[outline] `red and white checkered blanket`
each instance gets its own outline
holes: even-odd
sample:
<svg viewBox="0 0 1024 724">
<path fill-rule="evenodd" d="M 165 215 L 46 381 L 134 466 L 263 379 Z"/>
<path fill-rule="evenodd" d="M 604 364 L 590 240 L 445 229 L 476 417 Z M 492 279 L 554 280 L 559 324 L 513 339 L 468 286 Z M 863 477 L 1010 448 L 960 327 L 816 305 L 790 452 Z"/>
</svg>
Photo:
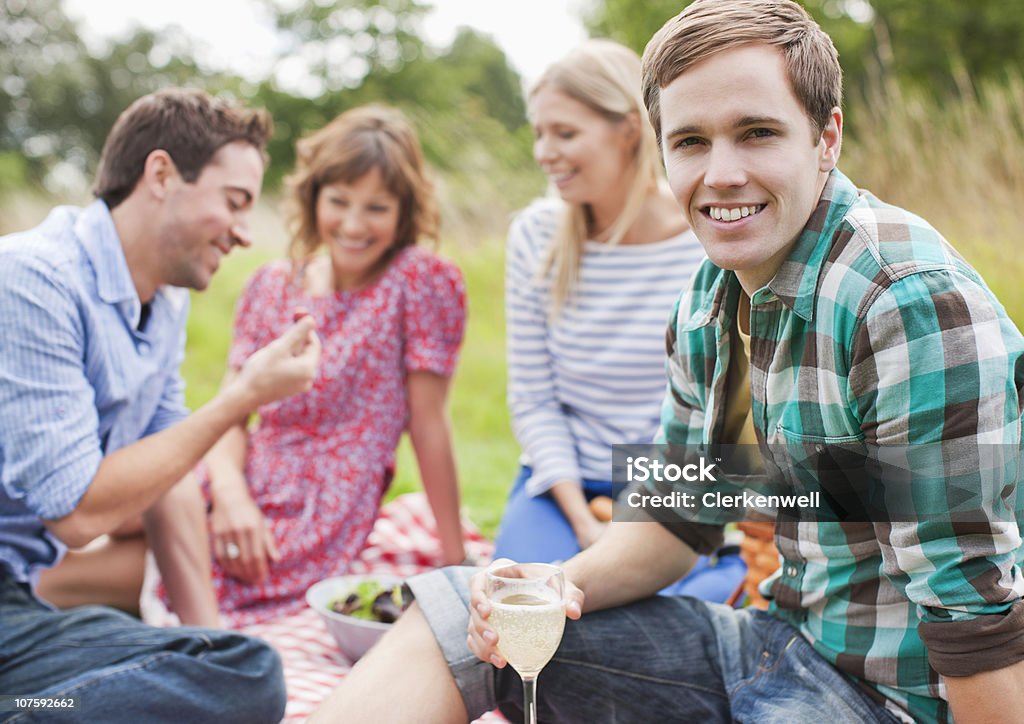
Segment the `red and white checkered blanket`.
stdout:
<svg viewBox="0 0 1024 724">
<path fill-rule="evenodd" d="M 285 722 L 300 722 L 310 715 L 345 676 L 352 664 L 342 655 L 317 614 L 308 608 L 297 614 L 242 629 L 245 633 L 262 638 L 274 646 L 282 657 L 288 694 Z M 424 494 L 410 493 L 398 497 L 384 506 L 360 558 L 351 568 L 352 573 L 386 573 L 406 577 L 437 567 L 441 562 L 440 545 L 433 516 Z M 485 539 L 469 521 L 464 521 L 466 554 L 482 562 L 489 560 L 493 551 L 493 544 Z M 494 714 L 487 714 L 478 722 L 499 722 L 505 720 Z"/>
</svg>

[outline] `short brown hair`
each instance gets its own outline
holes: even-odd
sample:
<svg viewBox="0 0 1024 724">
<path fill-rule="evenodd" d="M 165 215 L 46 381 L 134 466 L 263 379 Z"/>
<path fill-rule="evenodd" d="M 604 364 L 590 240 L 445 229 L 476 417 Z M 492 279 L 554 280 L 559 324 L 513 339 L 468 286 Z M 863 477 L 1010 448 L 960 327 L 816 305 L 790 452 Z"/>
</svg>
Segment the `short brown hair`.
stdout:
<svg viewBox="0 0 1024 724">
<path fill-rule="evenodd" d="M 242 141 L 250 144 L 262 152 L 266 163 L 265 146 L 272 132 L 272 123 L 266 111 L 246 109 L 227 100 L 213 97 L 198 89 L 172 88 L 158 91 L 138 99 L 119 116 L 106 140 L 101 156 L 93 194 L 113 209 L 132 193 L 143 172 L 146 159 L 152 151 L 162 149 L 170 155 L 178 171 L 186 182 L 194 182 L 214 154 L 229 142 Z"/>
<path fill-rule="evenodd" d="M 399 218 L 394 242 L 385 258 L 389 259 L 400 249 L 414 244 L 423 236 L 434 240 L 438 238 L 439 217 L 434 199 L 433 186 L 425 173 L 422 151 L 416 133 L 404 115 L 395 108 L 375 104 L 346 111 L 321 129 L 300 140 L 297 146 L 296 169 L 285 179 L 290 194 L 287 211 L 292 238 L 289 247 L 289 256 L 298 264 L 312 256 L 322 242 L 317 232 L 316 205 L 321 188 L 336 182 L 352 183 L 375 168 L 379 169 L 385 186 L 399 201 Z"/>
<path fill-rule="evenodd" d="M 842 100 L 842 74 L 837 52 L 830 38 L 801 6 L 790 0 L 696 0 L 677 16 L 671 19 L 652 37 L 645 50 L 642 63 L 642 85 L 645 105 L 660 143 L 661 133 L 660 89 L 668 85 L 687 69 L 718 52 L 747 44 L 764 43 L 779 47 L 783 53 L 790 83 L 796 96 L 819 133 L 825 129 L 833 108 L 840 107 Z"/>
</svg>

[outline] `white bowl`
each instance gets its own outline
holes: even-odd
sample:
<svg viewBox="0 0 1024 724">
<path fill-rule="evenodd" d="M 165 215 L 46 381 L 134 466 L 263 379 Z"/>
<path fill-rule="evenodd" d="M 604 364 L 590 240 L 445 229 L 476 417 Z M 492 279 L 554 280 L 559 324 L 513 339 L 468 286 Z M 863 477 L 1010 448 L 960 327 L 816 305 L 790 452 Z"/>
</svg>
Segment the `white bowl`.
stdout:
<svg viewBox="0 0 1024 724">
<path fill-rule="evenodd" d="M 329 607 L 332 603 L 354 591 L 357 584 L 365 580 L 376 580 L 386 587 L 400 584 L 403 580 L 396 576 L 381 574 L 363 574 L 331 577 L 320 581 L 308 589 L 305 597 L 307 604 L 319 614 L 329 632 L 336 641 L 340 650 L 351 662 L 355 662 L 368 651 L 389 628 L 392 624 L 357 618 L 332 611 Z"/>
</svg>

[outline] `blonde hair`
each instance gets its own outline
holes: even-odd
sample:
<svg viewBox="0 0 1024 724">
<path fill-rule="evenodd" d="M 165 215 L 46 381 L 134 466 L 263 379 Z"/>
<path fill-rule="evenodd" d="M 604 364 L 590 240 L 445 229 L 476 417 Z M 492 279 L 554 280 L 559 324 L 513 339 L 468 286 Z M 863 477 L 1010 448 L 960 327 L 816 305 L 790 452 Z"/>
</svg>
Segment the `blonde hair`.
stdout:
<svg viewBox="0 0 1024 724">
<path fill-rule="evenodd" d="M 837 52 L 830 38 L 801 6 L 790 0 L 696 0 L 677 16 L 667 21 L 648 43 L 643 56 L 642 88 L 651 123 L 660 142 L 661 128 L 660 91 L 690 67 L 718 52 L 747 44 L 765 43 L 779 48 L 783 53 L 789 81 L 797 98 L 820 135 L 828 123 L 833 108 L 840 107 L 842 100 L 842 74 Z"/>
<path fill-rule="evenodd" d="M 438 240 L 439 217 L 433 194 L 433 186 L 425 174 L 423 156 L 417 136 L 405 116 L 396 109 L 380 105 L 371 105 L 345 111 L 323 128 L 298 141 L 295 171 L 285 179 L 289 194 L 286 210 L 291 237 L 287 253 L 297 268 L 310 258 L 323 243 L 317 231 L 316 208 L 318 196 L 324 186 L 339 182 L 352 183 L 375 168 L 379 169 L 385 186 L 399 201 L 399 218 L 394 242 L 380 263 L 385 264 L 402 248 L 415 244 L 422 237 Z"/>
<path fill-rule="evenodd" d="M 621 123 L 635 113 L 640 130 L 639 137 L 634 153 L 634 176 L 622 211 L 610 228 L 609 245 L 619 244 L 636 220 L 651 189 L 657 186 L 660 160 L 656 136 L 646 119 L 640 87 L 640 58 L 631 50 L 613 41 L 595 39 L 587 41 L 547 68 L 530 90 L 528 97 L 532 98 L 541 88 L 550 87 L 583 104 L 612 123 Z M 552 277 L 550 318 L 557 318 L 562 308 L 571 298 L 577 285 L 584 244 L 591 232 L 592 212 L 587 204 L 568 204 L 557 228 L 546 257 L 539 270 L 540 278 Z"/>
</svg>

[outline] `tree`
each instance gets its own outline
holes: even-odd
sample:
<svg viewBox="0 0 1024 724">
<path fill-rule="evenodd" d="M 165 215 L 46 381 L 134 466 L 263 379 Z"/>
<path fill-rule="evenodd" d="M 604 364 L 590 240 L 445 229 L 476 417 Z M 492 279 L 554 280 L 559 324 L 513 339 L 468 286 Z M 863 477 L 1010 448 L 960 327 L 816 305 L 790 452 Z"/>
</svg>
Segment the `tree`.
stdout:
<svg viewBox="0 0 1024 724">
<path fill-rule="evenodd" d="M 75 91 L 85 74 L 80 62 L 85 54 L 85 47 L 78 37 L 73 26 L 63 13 L 58 0 L 41 0 L 30 10 L 24 0 L 3 0 L 0 4 L 0 119 L 0 150 L 20 154 L 25 161 L 24 172 L 35 180 L 41 179 L 52 157 L 63 154 L 74 148 L 81 131 L 82 116 L 89 113 L 88 107 L 83 108 Z M 61 107 L 68 116 L 58 124 L 54 124 L 51 119 Z"/>
<path fill-rule="evenodd" d="M 526 122 L 520 78 L 491 38 L 463 27 L 449 48 L 439 51 L 423 44 L 418 38 L 406 42 L 408 59 L 386 67 L 377 64 L 352 86 L 336 91 L 327 90 L 310 99 L 292 93 L 276 76 L 261 84 L 252 101 L 269 109 L 275 120 L 275 134 L 269 148 L 273 164 L 267 175 L 268 186 L 275 186 L 294 163 L 294 144 L 302 135 L 322 126 L 344 110 L 366 103 L 383 102 L 401 107 L 416 122 L 427 159 L 437 168 L 453 172 L 483 164 L 520 167 L 530 164 L 530 145 L 518 131 Z M 321 45 L 325 41 L 321 25 L 340 10 L 304 8 L 303 20 L 293 14 L 278 20 L 279 27 L 289 28 L 291 55 L 308 56 L 305 44 Z M 329 69 L 315 66 L 310 71 L 325 88 L 332 83 L 348 82 L 337 76 L 334 81 L 323 75 Z M 350 14 L 347 22 L 353 27 L 362 27 Z M 402 32 L 412 34 L 412 24 Z M 313 33 L 307 39 L 299 33 Z"/>
<path fill-rule="evenodd" d="M 215 90 L 236 90 L 239 82 L 230 76 L 202 71 L 187 55 L 190 43 L 180 29 L 171 28 L 160 33 L 139 29 L 127 40 L 113 44 L 105 55 L 93 56 L 82 41 L 73 22 L 64 13 L 58 0 L 1 0 L 0 5 L 0 121 L 0 152 L 16 153 L 25 159 L 24 172 L 33 181 L 69 179 L 69 185 L 84 184 L 89 172 L 95 165 L 104 140 L 120 112 L 139 96 L 170 85 L 198 85 Z"/>
<path fill-rule="evenodd" d="M 692 0 L 646 0 L 642 2 L 635 0 L 593 0 L 590 9 L 585 12 L 584 23 L 592 36 L 609 38 L 617 41 L 631 48 L 638 53 L 642 53 L 651 37 L 669 19 L 681 12 Z"/>
<path fill-rule="evenodd" d="M 395 71 L 422 54 L 425 48 L 420 36 L 420 22 L 429 7 L 416 0 L 349 0 L 343 4 L 328 2 L 307 2 L 283 9 L 278 0 L 261 0 L 274 16 L 278 30 L 284 41 L 274 73 L 277 86 L 310 98 L 318 98 L 326 92 L 358 87 L 368 75 Z"/>
<path fill-rule="evenodd" d="M 613 38 L 641 54 L 652 36 L 669 20 L 690 4 L 693 0 L 646 0 L 642 3 L 635 0 L 594 0 L 585 18 L 585 24 L 592 35 Z M 847 6 L 852 0 L 800 0 L 802 4 L 832 38 L 840 54 L 848 87 L 861 85 L 865 72 L 865 50 L 871 35 L 871 27 L 853 19 Z"/>
<path fill-rule="evenodd" d="M 876 45 L 887 70 L 905 84 L 934 91 L 939 94 L 957 89 L 964 91 L 988 81 L 1005 82 L 1008 73 L 1019 75 L 1024 69 L 1024 3 L 1001 0 L 934 0 L 924 3 L 913 0 L 871 0 L 875 23 L 881 43 Z"/>
<path fill-rule="evenodd" d="M 459 31 L 450 48 L 439 61 L 442 66 L 446 66 L 455 78 L 457 84 L 466 94 L 479 100 L 485 113 L 501 122 L 507 130 L 514 131 L 526 122 L 526 109 L 520 77 L 510 66 L 505 55 L 492 39 L 464 26 Z"/>
<path fill-rule="evenodd" d="M 1024 67 L 1024 3 L 1001 0 L 928 0 L 799 0 L 835 42 L 843 67 L 847 97 L 862 97 L 870 87 L 892 83 L 939 97 L 953 90 L 968 90 L 973 82 L 1005 81 L 1008 74 L 1020 73 Z M 585 20 L 591 33 L 616 39 L 641 53 L 652 34 L 693 0 L 594 0 Z"/>
</svg>

